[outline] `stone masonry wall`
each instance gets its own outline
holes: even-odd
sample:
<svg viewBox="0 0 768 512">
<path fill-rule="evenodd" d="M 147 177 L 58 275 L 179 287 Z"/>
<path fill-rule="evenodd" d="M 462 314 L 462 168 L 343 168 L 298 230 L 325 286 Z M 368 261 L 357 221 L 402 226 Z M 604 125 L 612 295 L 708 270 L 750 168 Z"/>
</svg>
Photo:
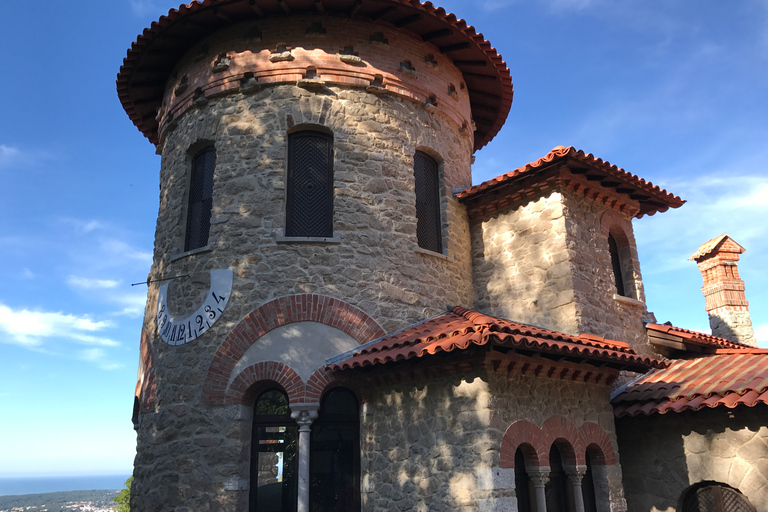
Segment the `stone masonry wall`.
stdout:
<svg viewBox="0 0 768 512">
<path fill-rule="evenodd" d="M 574 299 L 579 333 L 588 333 L 629 343 L 634 350 L 641 355 L 655 357 L 654 353 L 647 339 L 643 321 L 648 315 L 644 302 L 642 283 L 636 250 L 620 250 L 623 265 L 633 266 L 632 272 L 624 272 L 625 276 L 634 278 L 629 282 L 625 282 L 625 287 L 634 288 L 634 293 L 640 300 L 617 296 L 607 236 L 601 232 L 601 219 L 607 210 L 605 206 L 599 205 L 584 196 L 568 192 L 564 196 L 564 216 L 566 225 L 569 260 L 573 266 Z M 634 248 L 634 237 L 629 219 L 624 219 L 623 228 Z"/>
<path fill-rule="evenodd" d="M 563 195 L 557 191 L 522 204 L 516 204 L 495 216 L 471 220 L 473 269 L 474 273 L 477 308 L 484 313 L 576 335 L 579 325 L 576 315 L 572 266 L 566 243 L 566 220 L 564 214 Z"/>
<path fill-rule="evenodd" d="M 742 407 L 728 409 L 723 407 L 678 413 L 617 419 L 616 425 L 624 474 L 624 484 L 629 512 L 676 511 L 682 494 L 689 486 L 702 481 L 713 481 L 723 483 L 737 489 L 749 499 L 758 512 L 768 512 L 768 429 L 765 425 L 766 407 L 759 404 L 754 408 Z M 653 438 L 652 444 L 642 441 Z"/>
<path fill-rule="evenodd" d="M 525 419 L 539 425 L 554 416 L 561 416 L 571 421 L 577 428 L 586 422 L 598 423 L 608 434 L 615 447 L 613 420 L 606 386 L 502 374 L 469 373 L 464 375 L 395 385 L 373 390 L 361 414 L 362 475 L 362 498 L 364 511 L 462 511 L 485 512 L 517 509 L 512 469 L 500 470 L 500 445 L 506 429 L 516 420 Z M 620 470 L 614 465 L 609 482 L 616 511 L 624 509 Z"/>
<path fill-rule="evenodd" d="M 748 310 L 737 310 L 726 307 L 720 307 L 708 312 L 709 320 L 713 335 L 721 337 L 744 344 L 753 346 L 757 346 L 757 341 L 755 337 L 750 314 Z"/>
<path fill-rule="evenodd" d="M 156 391 L 154 411 L 139 415 L 133 506 L 138 511 L 214 511 L 246 509 L 252 410 L 239 406 L 214 407 L 202 405 L 203 384 L 215 352 L 230 331 L 249 313 L 272 299 L 294 294 L 315 293 L 341 300 L 365 311 L 388 333 L 445 310 L 446 304 L 474 307 L 467 214 L 451 193 L 452 189 L 469 187 L 472 136 L 451 117 L 402 95 L 374 94 L 363 89 L 334 84 L 316 92 L 281 83 L 245 93 L 236 89 L 195 102 L 164 126 L 160 194 L 152 280 L 183 276 L 169 282 L 169 309 L 175 317 L 184 317 L 198 308 L 209 288 L 209 271 L 230 267 L 234 272 L 232 292 L 226 309 L 210 330 L 190 343 L 170 347 L 158 337 L 155 320 L 159 284 L 150 284 L 144 326 L 152 355 Z M 286 151 L 288 129 L 304 126 L 320 126 L 334 134 L 334 241 L 301 243 L 284 239 Z M 182 255 L 190 163 L 195 151 L 212 144 L 217 151 L 209 247 Z M 443 255 L 421 250 L 417 246 L 413 160 L 416 149 L 430 153 L 440 163 Z M 459 72 L 440 56 L 441 71 L 452 81 Z M 313 47 L 321 49 L 325 41 L 339 41 L 320 38 Z M 218 43 L 215 36 L 209 42 L 213 48 Z M 391 38 L 389 55 L 395 51 Z M 429 85 L 422 74 L 421 85 Z"/>
</svg>

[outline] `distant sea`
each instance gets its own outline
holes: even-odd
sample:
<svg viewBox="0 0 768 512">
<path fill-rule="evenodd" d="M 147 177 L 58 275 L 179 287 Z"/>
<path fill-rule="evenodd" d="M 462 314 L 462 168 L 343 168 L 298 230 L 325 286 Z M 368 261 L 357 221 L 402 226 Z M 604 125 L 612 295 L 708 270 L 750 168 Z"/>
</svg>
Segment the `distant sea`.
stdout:
<svg viewBox="0 0 768 512">
<path fill-rule="evenodd" d="M 66 491 L 89 490 L 119 490 L 124 487 L 124 483 L 131 475 L 98 475 L 94 476 L 39 477 L 0 478 L 0 496 L 9 495 L 33 494 Z"/>
</svg>

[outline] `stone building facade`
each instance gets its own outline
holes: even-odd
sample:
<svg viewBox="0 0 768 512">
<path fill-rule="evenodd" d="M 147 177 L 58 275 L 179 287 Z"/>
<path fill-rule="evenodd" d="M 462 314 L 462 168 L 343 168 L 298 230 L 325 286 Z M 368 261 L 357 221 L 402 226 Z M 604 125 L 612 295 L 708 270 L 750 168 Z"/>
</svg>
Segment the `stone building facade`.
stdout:
<svg viewBox="0 0 768 512">
<path fill-rule="evenodd" d="M 431 4 L 396 0 L 205 0 L 174 9 L 144 32 L 131 47 L 117 77 L 118 94 L 127 114 L 161 154 L 159 208 L 134 410 L 138 440 L 131 505 L 137 511 L 300 511 L 411 510 L 619 512 L 644 509 L 645 501 L 624 499 L 642 476 L 623 465 L 610 391 L 631 376 L 664 370 L 669 353 L 648 341 L 647 325 L 654 320 L 647 310 L 631 220 L 682 205 L 682 199 L 590 154 L 560 145 L 543 158 L 482 184 L 472 186 L 471 154 L 489 142 L 503 125 L 513 99 L 510 73 L 497 51 L 469 25 Z"/>
</svg>

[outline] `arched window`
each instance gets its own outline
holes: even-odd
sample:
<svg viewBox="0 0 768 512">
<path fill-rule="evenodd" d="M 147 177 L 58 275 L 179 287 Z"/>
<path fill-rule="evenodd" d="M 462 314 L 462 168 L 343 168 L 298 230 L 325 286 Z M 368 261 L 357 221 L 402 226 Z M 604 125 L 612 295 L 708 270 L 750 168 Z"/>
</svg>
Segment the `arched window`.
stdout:
<svg viewBox="0 0 768 512">
<path fill-rule="evenodd" d="M 296 510 L 297 502 L 297 461 L 298 435 L 296 423 L 290 416 L 287 396 L 281 390 L 271 389 L 260 394 L 255 403 L 252 438 L 249 510 L 253 512 L 292 512 Z"/>
<path fill-rule="evenodd" d="M 618 245 L 613 235 L 609 233 L 608 237 L 608 241 L 614 278 L 617 294 L 623 296 L 628 296 L 627 291 L 624 284 L 622 264 Z"/>
<path fill-rule="evenodd" d="M 285 237 L 333 237 L 333 138 L 330 134 L 308 130 L 303 130 L 288 134 L 288 157 Z"/>
<path fill-rule="evenodd" d="M 582 480 L 582 493 L 584 504 L 584 512 L 597 512 L 597 505 L 594 481 L 594 474 L 591 454 L 587 450 L 586 455 L 586 472 Z"/>
<path fill-rule="evenodd" d="M 414 157 L 414 165 L 417 229 L 417 239 L 419 247 L 438 253 L 442 252 L 442 243 L 440 209 L 439 180 L 438 165 L 436 161 L 425 153 L 417 150 Z"/>
<path fill-rule="evenodd" d="M 709 481 L 705 481 L 694 485 L 684 492 L 681 508 L 682 512 L 755 512 L 755 509 L 745 496 L 736 489 L 721 483 Z"/>
<path fill-rule="evenodd" d="M 520 446 L 515 453 L 514 471 L 515 473 L 515 491 L 517 499 L 517 508 L 518 512 L 532 512 L 531 499 L 531 481 L 526 470 L 525 457 L 522 449 Z"/>
<path fill-rule="evenodd" d="M 360 472 L 359 409 L 355 395 L 347 389 L 335 388 L 326 394 L 322 401 L 318 417 L 312 424 L 310 447 L 310 512 L 354 512 L 360 510 L 359 476 Z"/>
<path fill-rule="evenodd" d="M 549 480 L 545 486 L 547 511 L 557 511 L 568 512 L 570 509 L 568 502 L 569 490 L 568 480 L 564 470 L 562 456 L 560 451 L 556 445 L 552 444 L 550 449 L 549 458 L 550 471 Z"/>
<path fill-rule="evenodd" d="M 192 160 L 191 176 L 188 194 L 188 200 L 187 219 L 184 250 L 187 251 L 207 246 L 209 237 L 211 213 L 212 209 L 213 180 L 216 158 L 216 152 L 214 146 L 209 146 L 195 154 Z"/>
</svg>

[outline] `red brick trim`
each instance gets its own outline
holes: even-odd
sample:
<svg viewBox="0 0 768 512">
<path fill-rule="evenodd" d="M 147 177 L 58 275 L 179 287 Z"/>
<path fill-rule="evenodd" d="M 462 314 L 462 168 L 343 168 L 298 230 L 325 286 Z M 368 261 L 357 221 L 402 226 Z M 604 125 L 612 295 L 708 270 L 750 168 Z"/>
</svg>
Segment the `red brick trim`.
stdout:
<svg viewBox="0 0 768 512">
<path fill-rule="evenodd" d="M 604 465 L 613 465 L 617 463 L 614 448 L 606 431 L 594 423 L 586 423 L 577 430 L 573 423 L 564 417 L 557 416 L 548 419 L 541 428 L 526 420 L 515 421 L 508 427 L 501 441 L 500 456 L 500 465 L 504 468 L 514 468 L 515 451 L 521 447 L 528 447 L 524 452 L 527 464 L 533 467 L 549 466 L 549 452 L 552 444 L 556 444 L 560 450 L 565 464 L 574 465 L 586 465 L 586 450 L 590 450 L 593 464 Z"/>
<path fill-rule="evenodd" d="M 241 404 L 250 405 L 259 393 L 268 387 L 270 383 L 274 383 L 283 388 L 288 396 L 290 403 L 302 403 L 304 396 L 304 384 L 299 375 L 292 369 L 283 363 L 272 361 L 263 361 L 250 366 L 241 371 L 234 380 L 226 393 L 225 405 Z"/>
<path fill-rule="evenodd" d="M 611 233 L 619 246 L 627 246 L 636 249 L 633 237 L 628 236 L 631 231 L 631 225 L 630 221 L 614 210 L 606 210 L 601 217 L 600 226 L 600 230 L 603 237 L 607 238 Z"/>
<path fill-rule="evenodd" d="M 231 397 L 227 391 L 229 379 L 237 363 L 249 347 L 255 343 L 261 336 L 278 327 L 295 322 L 310 321 L 322 323 L 341 330 L 362 344 L 385 335 L 384 330 L 369 316 L 361 310 L 338 299 L 316 294 L 298 294 L 279 298 L 266 303 L 249 314 L 233 329 L 216 352 L 209 368 L 203 391 L 203 402 L 209 405 L 222 405 L 234 400 L 238 403 L 243 397 Z"/>
<path fill-rule="evenodd" d="M 360 386 L 360 379 L 355 377 L 355 375 L 332 371 L 324 367 L 315 371 L 308 380 L 305 389 L 304 399 L 305 403 L 319 403 L 323 395 L 335 387 L 343 387 L 349 389 L 357 398 L 359 403 L 364 403 L 369 399 L 365 389 Z"/>
<path fill-rule="evenodd" d="M 501 442 L 500 463 L 501 467 L 506 468 L 514 468 L 515 454 L 518 448 L 526 445 L 531 448 L 524 451 L 526 458 L 526 463 L 532 466 L 537 467 L 541 465 L 542 442 L 543 436 L 540 428 L 534 424 L 526 420 L 519 420 L 512 423 L 506 430 Z M 542 465 L 548 465 L 548 458 L 547 462 Z M 548 446 L 546 452 L 548 457 Z"/>
<path fill-rule="evenodd" d="M 607 433 L 598 425 L 594 423 L 585 423 L 579 428 L 577 445 L 578 449 L 577 453 L 583 461 L 579 464 L 586 464 L 585 454 L 589 449 L 592 462 L 597 465 L 613 465 L 617 463 L 615 452 L 613 446 Z"/>
</svg>

